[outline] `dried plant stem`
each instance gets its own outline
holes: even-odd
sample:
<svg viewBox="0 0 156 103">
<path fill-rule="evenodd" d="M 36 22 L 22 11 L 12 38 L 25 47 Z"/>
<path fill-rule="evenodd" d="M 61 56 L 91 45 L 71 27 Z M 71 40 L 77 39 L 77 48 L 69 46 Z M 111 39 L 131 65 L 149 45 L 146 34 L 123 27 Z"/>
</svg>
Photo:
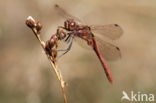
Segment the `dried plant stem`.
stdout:
<svg viewBox="0 0 156 103">
<path fill-rule="evenodd" d="M 35 28 L 32 28 L 32 30 L 36 37 L 40 43 L 45 53 L 47 56 L 48 60 L 49 60 L 51 65 L 55 72 L 57 76 L 57 78 L 60 82 L 62 92 L 64 99 L 64 103 L 68 103 L 67 100 L 67 98 L 65 90 L 65 81 L 64 81 L 61 73 L 58 68 L 56 64 L 54 63 L 53 62 L 52 58 L 47 54 L 46 53 L 46 51 L 44 47 L 45 47 L 45 43 L 42 39 L 41 41 L 40 35 Z"/>
</svg>

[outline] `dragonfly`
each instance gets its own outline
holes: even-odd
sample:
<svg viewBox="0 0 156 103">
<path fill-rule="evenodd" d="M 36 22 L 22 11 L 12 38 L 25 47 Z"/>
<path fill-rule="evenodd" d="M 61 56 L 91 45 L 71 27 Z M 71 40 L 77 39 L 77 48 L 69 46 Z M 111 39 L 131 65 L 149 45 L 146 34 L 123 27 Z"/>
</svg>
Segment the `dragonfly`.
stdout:
<svg viewBox="0 0 156 103">
<path fill-rule="evenodd" d="M 93 51 L 94 51 L 98 58 L 101 63 L 102 66 L 106 75 L 106 76 L 110 83 L 114 82 L 113 81 L 112 75 L 111 71 L 108 66 L 106 60 L 115 60 L 121 57 L 121 53 L 120 48 L 110 43 L 103 40 L 103 39 L 101 38 L 106 37 L 112 40 L 115 40 L 121 37 L 123 33 L 123 31 L 121 27 L 117 24 L 99 25 L 86 25 L 82 23 L 80 19 L 74 16 L 73 16 L 67 12 L 61 7 L 57 4 L 54 5 L 56 6 L 54 6 L 57 12 L 66 19 L 63 26 L 58 27 L 57 32 L 56 34 L 52 36 L 50 40 L 48 41 L 57 41 L 52 38 L 56 37 L 54 38 L 61 41 L 63 40 L 69 44 L 68 48 L 63 51 L 65 51 L 62 55 L 66 54 L 71 49 L 73 41 L 79 41 L 79 44 L 83 47 L 87 48 L 90 47 L 91 47 Z M 98 35 L 95 33 L 93 32 L 95 31 L 99 32 Z M 85 46 L 83 46 L 87 44 L 87 47 Z M 47 48 L 49 46 L 48 44 Z M 98 36 L 99 34 L 99 38 Z M 56 58 L 56 55 L 55 56 Z"/>
</svg>

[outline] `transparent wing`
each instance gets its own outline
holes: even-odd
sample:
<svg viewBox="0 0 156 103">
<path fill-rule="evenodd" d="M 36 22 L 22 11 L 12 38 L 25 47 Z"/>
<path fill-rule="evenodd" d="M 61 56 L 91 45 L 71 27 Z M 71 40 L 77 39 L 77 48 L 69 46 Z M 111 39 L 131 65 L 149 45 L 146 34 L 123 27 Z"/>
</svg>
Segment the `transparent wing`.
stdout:
<svg viewBox="0 0 156 103">
<path fill-rule="evenodd" d="M 97 43 L 97 45 L 102 56 L 105 57 L 106 61 L 107 60 L 113 61 L 118 59 L 121 58 L 121 54 L 120 49 L 116 46 L 108 42 L 104 41 L 101 39 L 97 37 L 95 37 L 95 39 Z M 86 41 L 78 37 L 76 37 L 74 38 L 78 45 L 83 48 L 87 50 L 93 50 L 91 46 L 88 45 Z"/>
<path fill-rule="evenodd" d="M 86 41 L 78 37 L 75 37 L 74 39 L 77 44 L 81 47 L 87 50 L 92 50 L 92 47 L 88 45 Z"/>
<path fill-rule="evenodd" d="M 72 15 L 67 12 L 57 4 L 54 5 L 55 9 L 59 14 L 60 15 L 66 19 L 73 19 L 79 22 L 80 22 L 82 21 L 78 18 Z"/>
<path fill-rule="evenodd" d="M 101 25 L 97 26 L 93 25 L 90 25 L 92 31 L 94 32 L 98 32 L 98 34 L 102 35 L 100 36 L 105 36 L 113 40 L 118 39 L 123 33 L 123 31 L 121 27 L 117 24 L 111 24 L 107 25 Z"/>
<path fill-rule="evenodd" d="M 102 56 L 107 60 L 116 60 L 120 58 L 121 58 L 121 54 L 120 49 L 116 46 L 108 42 L 104 41 L 101 39 L 97 37 L 95 37 L 95 39 L 97 43 L 97 45 Z"/>
</svg>

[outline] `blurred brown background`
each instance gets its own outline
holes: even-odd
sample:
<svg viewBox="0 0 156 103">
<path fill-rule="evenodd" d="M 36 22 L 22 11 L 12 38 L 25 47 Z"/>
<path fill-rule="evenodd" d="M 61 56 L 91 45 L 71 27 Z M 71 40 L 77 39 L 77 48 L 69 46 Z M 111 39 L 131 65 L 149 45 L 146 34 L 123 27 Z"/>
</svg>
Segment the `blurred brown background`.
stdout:
<svg viewBox="0 0 156 103">
<path fill-rule="evenodd" d="M 41 21 L 43 25 L 42 34 L 43 39 L 47 41 L 51 34 L 55 33 L 57 26 L 62 25 L 64 20 L 54 11 L 53 5 L 56 3 L 60 5 L 71 14 L 75 15 L 83 20 L 88 24 L 108 24 L 117 23 L 124 29 L 124 35 L 114 43 L 121 48 L 122 53 L 122 57 L 120 60 L 113 62 L 107 62 L 113 73 L 114 79 L 114 84 L 110 85 L 107 80 L 100 64 L 94 52 L 87 51 L 80 47 L 75 42 L 71 51 L 60 59 L 58 64 L 61 69 L 63 77 L 68 83 L 67 91 L 68 97 L 70 103 L 120 103 L 121 101 L 122 91 L 125 90 L 128 94 L 130 91 L 156 94 L 156 53 L 156 1 L 154 0 L 91 0 L 55 0 L 57 1 L 49 0 L 0 0 L 0 71 L 0 103 L 63 103 L 63 100 L 59 84 L 55 74 L 50 67 L 50 65 L 39 44 L 32 32 L 25 24 L 25 19 L 30 15 L 34 17 L 37 20 Z"/>
</svg>

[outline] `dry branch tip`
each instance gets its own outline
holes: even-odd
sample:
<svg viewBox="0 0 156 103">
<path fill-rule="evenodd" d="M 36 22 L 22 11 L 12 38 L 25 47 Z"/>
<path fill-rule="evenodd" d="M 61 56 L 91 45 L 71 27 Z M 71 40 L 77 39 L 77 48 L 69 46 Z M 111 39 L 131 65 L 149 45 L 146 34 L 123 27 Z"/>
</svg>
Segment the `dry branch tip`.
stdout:
<svg viewBox="0 0 156 103">
<path fill-rule="evenodd" d="M 65 91 L 65 87 L 67 83 L 64 81 L 62 76 L 58 68 L 57 67 L 56 62 L 55 64 L 54 60 L 52 60 L 51 56 L 48 55 L 45 47 L 46 44 L 45 43 L 42 39 L 41 41 L 40 34 L 40 32 L 42 28 L 42 24 L 38 21 L 36 23 L 35 19 L 32 18 L 34 17 L 28 16 L 28 19 L 27 17 L 25 24 L 26 22 L 26 24 L 33 32 L 40 43 L 44 51 L 47 56 L 48 60 L 49 60 L 51 65 L 54 70 L 56 75 L 57 75 L 57 77 L 60 82 L 60 84 L 62 92 L 64 99 L 64 103 L 69 103 L 67 101 L 67 97 Z"/>
</svg>

